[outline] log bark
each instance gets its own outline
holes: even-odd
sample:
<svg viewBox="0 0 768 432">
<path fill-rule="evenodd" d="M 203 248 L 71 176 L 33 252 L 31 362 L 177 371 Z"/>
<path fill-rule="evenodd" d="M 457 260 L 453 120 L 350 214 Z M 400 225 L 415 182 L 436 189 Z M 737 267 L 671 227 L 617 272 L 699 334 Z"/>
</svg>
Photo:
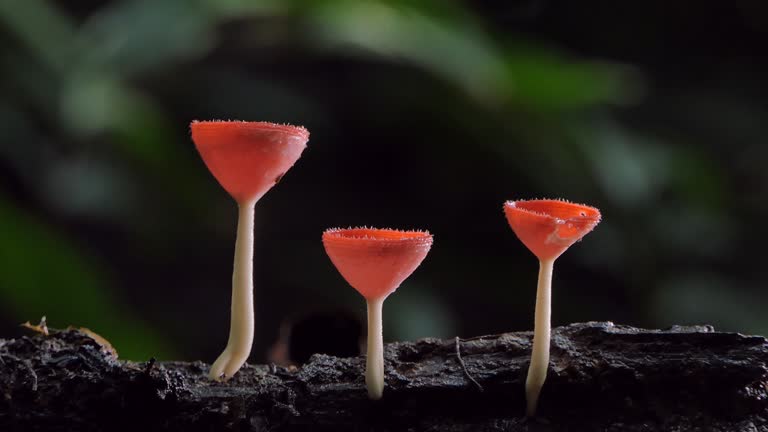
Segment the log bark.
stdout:
<svg viewBox="0 0 768 432">
<path fill-rule="evenodd" d="M 717 332 L 710 326 L 676 327 L 666 330 L 647 330 L 595 321 L 554 328 L 549 373 L 539 403 L 539 418 L 524 419 L 524 385 L 531 347 L 531 332 L 509 333 L 456 340 L 429 339 L 389 344 L 385 347 L 386 387 L 382 401 L 368 401 L 363 378 L 364 357 L 338 358 L 316 354 L 301 368 L 285 368 L 268 365 L 246 365 L 229 383 L 212 382 L 205 376 L 209 366 L 203 363 L 161 362 L 138 363 L 121 361 L 88 335 L 74 329 L 0 341 L 0 431 L 134 431 L 157 430 L 202 431 L 612 431 L 768 431 L 768 342 L 763 337 Z"/>
</svg>

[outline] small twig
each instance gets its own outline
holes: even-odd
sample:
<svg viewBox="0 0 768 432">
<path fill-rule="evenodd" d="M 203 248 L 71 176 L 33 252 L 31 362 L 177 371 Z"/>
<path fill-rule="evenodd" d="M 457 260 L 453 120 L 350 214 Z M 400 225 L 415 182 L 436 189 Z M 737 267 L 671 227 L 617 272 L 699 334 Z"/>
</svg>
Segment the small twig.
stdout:
<svg viewBox="0 0 768 432">
<path fill-rule="evenodd" d="M 457 359 L 461 366 L 466 377 L 477 387 L 480 392 L 484 391 L 484 389 L 480 383 L 470 374 L 466 365 L 461 355 L 460 348 L 460 338 L 457 336 L 455 339 L 455 350 Z"/>
<path fill-rule="evenodd" d="M 22 328 L 23 327 L 44 335 L 47 336 L 49 335 L 49 330 L 47 326 L 47 321 L 46 316 L 43 316 L 40 321 L 39 324 L 35 325 L 31 324 L 30 321 L 21 324 Z"/>
</svg>

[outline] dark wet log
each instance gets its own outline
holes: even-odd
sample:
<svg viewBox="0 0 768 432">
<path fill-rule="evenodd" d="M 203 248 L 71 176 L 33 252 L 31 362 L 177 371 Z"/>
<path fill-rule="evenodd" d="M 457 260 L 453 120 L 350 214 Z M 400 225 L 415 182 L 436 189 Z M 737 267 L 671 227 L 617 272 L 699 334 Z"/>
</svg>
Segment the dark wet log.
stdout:
<svg viewBox="0 0 768 432">
<path fill-rule="evenodd" d="M 554 329 L 550 372 L 540 400 L 540 419 L 524 420 L 524 383 L 530 349 L 531 333 L 510 333 L 455 341 L 432 339 L 391 344 L 386 347 L 386 388 L 384 398 L 377 402 L 367 401 L 363 378 L 364 358 L 339 358 L 317 355 L 297 371 L 261 365 L 249 365 L 228 383 L 210 382 L 206 377 L 207 365 L 200 363 L 136 363 L 119 361 L 86 334 L 73 330 L 0 341 L 0 431 L 178 430 L 183 431 L 304 431 L 422 431 L 768 431 L 768 342 L 762 337 L 715 332 L 709 327 L 678 327 L 660 332 L 604 323 L 584 323 Z"/>
</svg>

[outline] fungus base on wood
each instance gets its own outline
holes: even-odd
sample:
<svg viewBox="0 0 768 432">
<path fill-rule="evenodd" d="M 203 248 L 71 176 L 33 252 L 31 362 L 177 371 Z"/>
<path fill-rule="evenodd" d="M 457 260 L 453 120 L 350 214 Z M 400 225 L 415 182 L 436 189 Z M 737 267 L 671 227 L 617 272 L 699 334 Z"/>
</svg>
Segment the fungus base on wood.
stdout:
<svg viewBox="0 0 768 432">
<path fill-rule="evenodd" d="M 73 329 L 11 340 L 0 340 L 0 430 L 53 430 L 57 431 L 128 430 L 242 431 L 357 430 L 395 431 L 416 430 L 455 431 L 756 431 L 768 430 L 768 341 L 762 337 L 716 332 L 710 327 L 677 327 L 664 331 L 640 329 L 608 323 L 583 323 L 553 329 L 550 369 L 537 409 L 541 420 L 525 418 L 525 382 L 531 347 L 531 332 L 509 333 L 460 340 L 460 362 L 456 354 L 456 339 L 429 339 L 389 344 L 385 347 L 387 393 L 381 401 L 368 400 L 363 375 L 364 357 L 344 358 L 316 355 L 299 369 L 273 368 L 266 365 L 247 365 L 227 383 L 209 381 L 206 363 L 159 362 L 151 364 L 120 361 L 85 333 Z"/>
</svg>

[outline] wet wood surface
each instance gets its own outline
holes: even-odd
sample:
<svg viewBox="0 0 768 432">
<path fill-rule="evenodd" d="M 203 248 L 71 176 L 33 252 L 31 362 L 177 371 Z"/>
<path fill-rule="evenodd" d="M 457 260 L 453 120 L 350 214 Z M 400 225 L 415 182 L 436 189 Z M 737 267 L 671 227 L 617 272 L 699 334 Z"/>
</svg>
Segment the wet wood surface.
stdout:
<svg viewBox="0 0 768 432">
<path fill-rule="evenodd" d="M 708 326 L 676 327 L 666 330 L 647 330 L 607 323 L 580 323 L 554 329 L 549 373 L 539 404 L 539 418 L 525 419 L 524 385 L 531 347 L 531 332 L 499 334 L 465 339 L 428 339 L 386 345 L 386 388 L 382 401 L 367 400 L 363 375 L 364 357 L 340 358 L 317 354 L 301 367 L 288 369 L 269 365 L 248 365 L 227 383 L 211 382 L 206 376 L 208 365 L 200 362 L 123 362 L 87 334 L 72 329 L 0 341 L 0 431 L 131 431 L 154 430 L 205 431 L 673 431 L 768 431 L 768 342 L 763 337 L 717 332 Z"/>
</svg>

